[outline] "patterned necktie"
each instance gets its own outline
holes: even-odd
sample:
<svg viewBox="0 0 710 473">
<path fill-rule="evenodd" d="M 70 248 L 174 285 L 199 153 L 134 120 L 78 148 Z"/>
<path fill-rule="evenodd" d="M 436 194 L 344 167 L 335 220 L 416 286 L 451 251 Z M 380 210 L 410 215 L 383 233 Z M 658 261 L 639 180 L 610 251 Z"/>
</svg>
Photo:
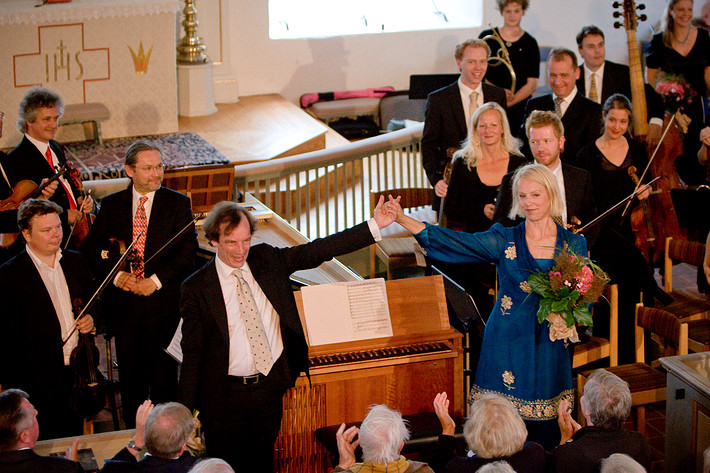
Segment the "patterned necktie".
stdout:
<svg viewBox="0 0 710 473">
<path fill-rule="evenodd" d="M 469 119 L 467 125 L 467 127 L 470 132 L 471 122 L 471 118 L 473 115 L 478 106 L 478 97 L 479 93 L 477 91 L 473 91 L 469 96 Z"/>
<path fill-rule="evenodd" d="M 138 259 L 132 265 L 134 275 L 140 278 L 144 278 L 144 256 L 147 227 L 147 219 L 144 206 L 145 202 L 149 199 L 145 196 L 139 198 L 139 204 L 133 222 L 133 239 L 136 239 L 139 233 L 141 234 L 134 248 Z"/>
<path fill-rule="evenodd" d="M 562 112 L 561 105 L 563 101 L 563 99 L 559 97 L 555 97 L 554 100 L 554 111 L 557 116 L 561 118 L 562 116 Z"/>
<path fill-rule="evenodd" d="M 589 94 L 589 98 L 593 101 L 599 103 L 599 99 L 596 81 L 595 76 L 596 78 L 596 75 L 592 73 L 591 76 L 591 80 Z"/>
<path fill-rule="evenodd" d="M 60 183 L 65 191 L 71 209 L 78 209 L 76 201 L 70 188 L 60 179 Z M 55 170 L 51 148 L 47 146 L 45 157 L 51 169 L 55 172 Z"/>
<path fill-rule="evenodd" d="M 257 307 L 249 286 L 244 279 L 241 269 L 236 269 L 231 273 L 237 278 L 237 294 L 240 308 L 240 312 L 244 323 L 257 370 L 264 375 L 268 375 L 273 365 L 273 360 L 269 344 L 261 318 L 261 314 Z"/>
</svg>

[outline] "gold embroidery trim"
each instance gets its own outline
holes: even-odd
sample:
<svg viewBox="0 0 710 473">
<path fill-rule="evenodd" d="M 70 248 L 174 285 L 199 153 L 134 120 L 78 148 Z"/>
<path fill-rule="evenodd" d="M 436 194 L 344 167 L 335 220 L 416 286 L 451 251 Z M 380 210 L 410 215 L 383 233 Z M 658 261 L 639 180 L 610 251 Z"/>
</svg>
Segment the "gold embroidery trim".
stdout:
<svg viewBox="0 0 710 473">
<path fill-rule="evenodd" d="M 476 385 L 473 385 L 469 398 L 470 405 L 484 394 L 492 393 L 500 395 L 511 401 L 518 410 L 521 416 L 525 420 L 540 421 L 557 419 L 557 411 L 560 401 L 564 399 L 567 400 L 572 408 L 574 407 L 574 389 L 562 391 L 559 395 L 554 398 L 550 399 L 530 401 L 524 400 L 508 394 L 490 390 L 483 389 Z"/>
</svg>

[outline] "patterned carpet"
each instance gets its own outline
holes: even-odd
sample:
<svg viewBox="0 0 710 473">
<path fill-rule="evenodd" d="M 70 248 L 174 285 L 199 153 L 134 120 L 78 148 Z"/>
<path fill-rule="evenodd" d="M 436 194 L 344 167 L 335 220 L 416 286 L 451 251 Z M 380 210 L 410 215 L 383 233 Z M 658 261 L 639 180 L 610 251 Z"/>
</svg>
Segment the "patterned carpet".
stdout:
<svg viewBox="0 0 710 473">
<path fill-rule="evenodd" d="M 80 171 L 82 180 L 90 180 L 126 177 L 123 167 L 124 157 L 129 146 L 134 142 L 140 139 L 146 139 L 158 143 L 163 149 L 164 161 L 167 170 L 188 166 L 223 164 L 231 163 L 225 156 L 199 135 L 193 132 L 180 133 L 111 139 L 104 140 L 102 145 L 92 141 L 86 141 L 66 144 L 67 158 L 71 166 Z"/>
</svg>

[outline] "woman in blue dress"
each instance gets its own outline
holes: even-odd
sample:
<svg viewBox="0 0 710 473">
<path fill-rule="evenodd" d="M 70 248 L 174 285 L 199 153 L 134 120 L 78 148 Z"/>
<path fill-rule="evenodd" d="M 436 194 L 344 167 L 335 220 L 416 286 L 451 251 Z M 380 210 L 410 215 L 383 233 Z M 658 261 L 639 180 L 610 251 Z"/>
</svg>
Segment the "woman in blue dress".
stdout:
<svg viewBox="0 0 710 473">
<path fill-rule="evenodd" d="M 544 165 L 532 164 L 519 168 L 514 175 L 512 217 L 521 216 L 526 219 L 516 227 L 505 227 L 496 223 L 486 232 L 464 233 L 425 224 L 404 215 L 397 199 L 390 198 L 389 204 L 395 206 L 397 221 L 414 235 L 427 255 L 440 261 L 469 263 L 492 262 L 496 264 L 500 287 L 496 302 L 487 324 L 474 384 L 470 394 L 469 404 L 485 393 L 492 392 L 502 394 L 516 406 L 527 425 L 530 440 L 540 443 L 547 449 L 553 448 L 560 440 L 556 421 L 558 403 L 563 399 L 574 402 L 570 354 L 565 340 L 550 341 L 548 325 L 538 323 L 536 315 L 540 299 L 538 295 L 532 292 L 527 280 L 531 272 L 548 271 L 554 264 L 554 255 L 566 245 L 576 254 L 587 256 L 586 239 L 562 228 L 552 218 L 562 216 L 563 203 L 555 176 Z"/>
</svg>

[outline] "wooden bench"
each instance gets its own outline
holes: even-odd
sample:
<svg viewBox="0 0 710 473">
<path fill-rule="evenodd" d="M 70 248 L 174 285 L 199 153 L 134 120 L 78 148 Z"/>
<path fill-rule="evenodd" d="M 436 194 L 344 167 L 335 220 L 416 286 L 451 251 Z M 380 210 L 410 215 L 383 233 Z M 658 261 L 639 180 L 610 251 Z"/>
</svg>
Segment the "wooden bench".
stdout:
<svg viewBox="0 0 710 473">
<path fill-rule="evenodd" d="M 83 103 L 81 104 L 69 104 L 65 106 L 64 114 L 59 120 L 59 125 L 83 124 L 86 133 L 87 124 L 92 127 L 92 137 L 97 140 L 99 144 L 103 144 L 100 122 L 110 119 L 110 113 L 107 107 L 101 103 Z"/>
</svg>

